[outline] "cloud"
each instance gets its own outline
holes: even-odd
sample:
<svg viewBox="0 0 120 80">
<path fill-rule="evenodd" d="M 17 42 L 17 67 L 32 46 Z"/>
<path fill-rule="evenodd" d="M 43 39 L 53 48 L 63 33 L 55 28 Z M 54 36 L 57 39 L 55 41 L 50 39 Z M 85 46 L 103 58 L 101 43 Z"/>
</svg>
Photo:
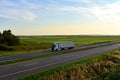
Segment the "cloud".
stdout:
<svg viewBox="0 0 120 80">
<path fill-rule="evenodd" d="M 89 15 L 91 19 L 92 18 L 93 18 L 97 20 L 98 21 L 106 23 L 119 23 L 120 19 L 120 1 L 118 0 L 116 1 L 115 1 L 112 3 L 108 3 L 96 5 L 96 3 L 94 2 L 92 2 L 93 5 L 88 6 L 90 7 L 78 6 L 73 6 L 75 5 L 67 6 L 64 5 L 60 6 L 55 5 L 51 6 L 47 6 L 47 9 L 52 10 L 58 11 L 62 11 L 66 12 L 64 11 L 70 12 L 74 12 L 72 13 L 79 14 L 81 16 L 83 16 L 87 18 Z M 73 0 L 76 1 L 80 2 L 85 1 L 85 2 L 89 2 L 92 0 Z"/>
<path fill-rule="evenodd" d="M 120 1 L 116 1 L 118 2 L 110 3 L 106 4 L 102 6 L 96 6 L 89 8 L 89 12 L 93 14 L 95 16 L 96 16 L 97 19 L 101 21 L 115 23 L 119 23 L 120 19 L 120 4 L 119 6 L 120 2 Z"/>
<path fill-rule="evenodd" d="M 49 7 L 45 9 L 49 9 L 59 11 L 65 11 L 74 12 L 72 11 L 79 12 L 86 11 L 87 8 L 83 7 L 79 7 L 71 6 L 59 6 L 61 7 L 57 6 L 51 6 L 53 7 L 49 6 Z"/>
<path fill-rule="evenodd" d="M 29 2 L 26 0 L 19 0 L 19 2 L 12 2 L 9 0 L 0 0 L 0 5 L 1 3 L 0 8 L 0 17 L 3 18 L 17 20 L 25 20 L 29 21 L 33 20 L 38 16 L 32 11 L 38 8 L 38 6 Z"/>
<path fill-rule="evenodd" d="M 27 21 L 35 20 L 37 17 L 37 13 L 33 12 L 36 10 L 41 11 L 42 8 L 43 11 L 47 11 L 50 12 L 48 11 L 61 12 L 71 12 L 75 14 L 86 17 L 86 20 L 89 15 L 91 19 L 92 18 L 96 18 L 96 20 L 104 22 L 108 22 L 117 23 L 120 21 L 120 1 L 118 0 L 117 0 L 112 3 L 108 3 L 96 5 L 96 2 L 93 2 L 93 0 L 65 0 L 69 3 L 74 1 L 75 2 L 79 2 L 90 3 L 89 6 L 77 5 L 78 6 L 72 5 L 66 5 L 61 4 L 60 2 L 61 1 L 52 0 L 48 0 L 54 3 L 49 3 L 45 4 L 45 3 L 40 6 L 40 3 L 36 4 L 31 2 L 28 1 L 30 0 L 20 0 L 16 2 L 14 2 L 11 0 L 0 0 L 0 17 L 3 18 L 11 19 L 16 20 L 29 20 Z M 58 2 L 60 3 L 59 5 L 58 5 L 57 1 Z M 104 1 L 102 0 L 101 0 L 102 2 Z"/>
<path fill-rule="evenodd" d="M 69 0 L 75 2 L 79 2 L 90 3 L 92 1 L 90 0 Z"/>
</svg>

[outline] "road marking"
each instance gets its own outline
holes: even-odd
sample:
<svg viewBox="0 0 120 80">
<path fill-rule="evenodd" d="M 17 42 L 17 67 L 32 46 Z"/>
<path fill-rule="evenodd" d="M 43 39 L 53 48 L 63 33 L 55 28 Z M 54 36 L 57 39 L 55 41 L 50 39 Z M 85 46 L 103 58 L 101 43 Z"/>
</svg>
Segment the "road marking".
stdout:
<svg viewBox="0 0 120 80">
<path fill-rule="evenodd" d="M 38 64 L 39 63 L 30 63 L 28 64 L 23 65 L 25 66 L 30 66 Z"/>
</svg>

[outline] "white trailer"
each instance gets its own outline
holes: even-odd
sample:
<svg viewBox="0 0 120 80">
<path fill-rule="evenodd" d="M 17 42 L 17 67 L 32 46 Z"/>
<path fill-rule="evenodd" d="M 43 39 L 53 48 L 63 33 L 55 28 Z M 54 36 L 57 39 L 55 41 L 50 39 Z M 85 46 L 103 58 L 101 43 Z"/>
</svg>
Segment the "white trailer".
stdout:
<svg viewBox="0 0 120 80">
<path fill-rule="evenodd" d="M 75 47 L 75 46 L 74 42 L 54 42 L 51 47 L 52 51 L 55 51 L 67 49 L 71 49 Z"/>
</svg>

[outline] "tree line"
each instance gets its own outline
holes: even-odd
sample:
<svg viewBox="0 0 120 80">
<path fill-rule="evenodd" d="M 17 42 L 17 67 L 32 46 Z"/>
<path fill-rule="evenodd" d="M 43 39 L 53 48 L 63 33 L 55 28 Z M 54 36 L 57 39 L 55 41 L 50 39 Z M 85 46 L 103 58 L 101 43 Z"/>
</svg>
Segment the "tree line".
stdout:
<svg viewBox="0 0 120 80">
<path fill-rule="evenodd" d="M 10 30 L 4 30 L 2 34 L 0 31 L 0 45 L 14 46 L 18 46 L 20 43 L 19 37 L 18 37 L 11 33 L 13 32 Z"/>
</svg>

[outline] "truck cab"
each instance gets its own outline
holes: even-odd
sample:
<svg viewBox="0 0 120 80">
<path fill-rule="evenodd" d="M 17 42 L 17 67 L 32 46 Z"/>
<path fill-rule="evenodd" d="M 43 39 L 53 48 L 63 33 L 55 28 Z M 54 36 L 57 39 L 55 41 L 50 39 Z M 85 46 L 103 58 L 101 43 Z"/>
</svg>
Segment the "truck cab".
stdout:
<svg viewBox="0 0 120 80">
<path fill-rule="evenodd" d="M 57 51 L 58 49 L 58 43 L 52 43 L 51 49 L 53 50 L 51 51 Z"/>
</svg>

